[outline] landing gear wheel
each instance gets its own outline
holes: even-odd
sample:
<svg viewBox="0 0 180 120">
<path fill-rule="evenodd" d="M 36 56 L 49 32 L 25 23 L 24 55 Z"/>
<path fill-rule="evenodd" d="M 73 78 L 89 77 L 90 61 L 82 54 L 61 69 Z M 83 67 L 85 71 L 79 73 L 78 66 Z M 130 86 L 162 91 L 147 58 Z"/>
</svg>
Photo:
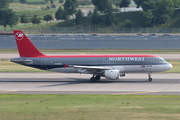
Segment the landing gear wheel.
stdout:
<svg viewBox="0 0 180 120">
<path fill-rule="evenodd" d="M 91 77 L 90 80 L 90 82 L 95 82 L 96 81 L 95 77 Z"/>
<path fill-rule="evenodd" d="M 148 79 L 150 83 L 152 80 L 152 78 L 151 78 Z"/>
<path fill-rule="evenodd" d="M 151 72 L 149 72 L 148 75 L 149 79 L 148 80 L 150 83 L 152 81 L 151 74 Z"/>
<path fill-rule="evenodd" d="M 100 80 L 101 78 L 101 76 L 97 75 L 95 77 L 96 80 Z"/>
</svg>

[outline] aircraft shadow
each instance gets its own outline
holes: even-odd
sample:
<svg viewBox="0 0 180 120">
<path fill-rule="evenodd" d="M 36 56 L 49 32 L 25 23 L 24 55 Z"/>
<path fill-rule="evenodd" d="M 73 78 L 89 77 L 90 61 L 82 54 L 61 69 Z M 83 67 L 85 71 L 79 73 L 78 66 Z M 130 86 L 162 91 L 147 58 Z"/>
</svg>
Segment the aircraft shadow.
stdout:
<svg viewBox="0 0 180 120">
<path fill-rule="evenodd" d="M 62 79 L 54 78 L 51 79 L 47 78 L 25 78 L 27 79 L 21 78 L 0 78 L 0 82 L 16 82 L 23 83 L 21 82 L 26 83 L 36 83 L 40 82 L 45 83 L 56 83 L 56 84 L 41 86 L 38 87 L 45 87 L 62 86 L 68 85 L 85 84 L 106 84 L 119 83 L 134 84 L 147 83 L 152 84 L 156 83 L 154 84 L 158 84 L 167 83 L 165 84 L 174 83 L 178 83 L 180 84 L 179 80 L 177 79 L 170 79 L 172 80 L 166 79 L 154 79 L 154 81 L 150 82 L 148 80 L 142 79 L 126 79 L 112 80 L 102 79 L 98 81 L 94 82 L 90 82 L 89 79 L 77 78 L 60 78 Z"/>
</svg>

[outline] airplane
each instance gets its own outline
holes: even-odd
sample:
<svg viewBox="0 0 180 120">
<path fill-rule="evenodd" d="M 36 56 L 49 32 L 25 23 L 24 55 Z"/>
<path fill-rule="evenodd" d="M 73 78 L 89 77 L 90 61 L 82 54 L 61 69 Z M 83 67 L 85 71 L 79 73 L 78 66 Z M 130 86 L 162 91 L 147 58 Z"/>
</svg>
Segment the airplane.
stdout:
<svg viewBox="0 0 180 120">
<path fill-rule="evenodd" d="M 11 59 L 11 62 L 17 63 L 22 65 L 31 67 L 43 70 L 54 71 L 52 72 L 70 73 L 91 74 L 92 74 L 92 77 L 90 78 L 90 82 L 94 82 L 100 80 L 102 76 L 103 77 L 107 78 L 105 79 L 116 80 L 120 78 L 118 77 L 124 77 L 128 73 L 148 73 L 148 81 L 152 81 L 151 73 L 156 72 L 160 72 L 169 70 L 173 67 L 172 66 L 171 64 L 160 57 L 152 55 L 98 55 L 68 55 L 52 56 L 48 56 L 41 53 L 36 47 L 29 39 L 21 30 L 14 30 L 14 34 L 18 49 L 20 57 Z"/>
</svg>

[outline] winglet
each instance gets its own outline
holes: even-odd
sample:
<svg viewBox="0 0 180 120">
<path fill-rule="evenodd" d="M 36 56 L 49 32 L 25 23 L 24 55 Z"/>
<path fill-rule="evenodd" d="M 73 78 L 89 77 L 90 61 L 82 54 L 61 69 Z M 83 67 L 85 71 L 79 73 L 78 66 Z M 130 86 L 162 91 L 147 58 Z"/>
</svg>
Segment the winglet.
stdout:
<svg viewBox="0 0 180 120">
<path fill-rule="evenodd" d="M 19 52 L 20 57 L 38 57 L 45 56 L 45 55 L 41 53 L 29 39 L 21 30 L 14 30 L 14 34 L 16 41 Z"/>
</svg>

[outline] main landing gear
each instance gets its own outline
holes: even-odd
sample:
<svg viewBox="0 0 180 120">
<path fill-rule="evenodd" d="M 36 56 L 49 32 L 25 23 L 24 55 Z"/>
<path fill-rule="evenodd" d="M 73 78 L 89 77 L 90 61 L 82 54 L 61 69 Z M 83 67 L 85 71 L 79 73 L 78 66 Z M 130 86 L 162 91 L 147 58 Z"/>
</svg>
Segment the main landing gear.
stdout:
<svg viewBox="0 0 180 120">
<path fill-rule="evenodd" d="M 97 75 L 95 76 L 94 74 L 93 77 L 90 78 L 90 82 L 94 82 L 100 80 L 101 78 L 101 76 Z"/>
<path fill-rule="evenodd" d="M 148 79 L 150 83 L 152 81 L 151 74 L 152 73 L 148 73 L 148 76 L 149 78 Z"/>
</svg>

